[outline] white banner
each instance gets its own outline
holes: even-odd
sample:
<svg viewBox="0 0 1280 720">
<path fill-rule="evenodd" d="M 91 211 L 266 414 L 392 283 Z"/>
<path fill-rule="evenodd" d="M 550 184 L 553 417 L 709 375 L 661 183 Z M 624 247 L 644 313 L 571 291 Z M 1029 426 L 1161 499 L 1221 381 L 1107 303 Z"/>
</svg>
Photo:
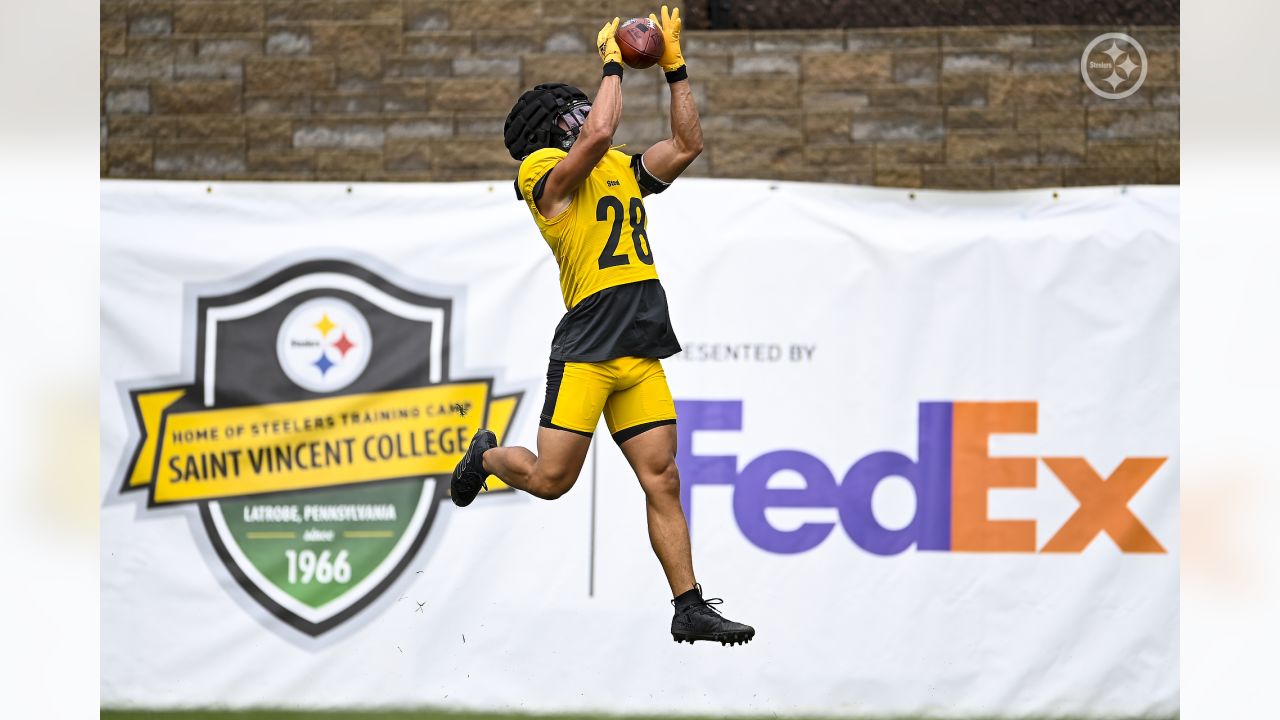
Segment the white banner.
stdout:
<svg viewBox="0 0 1280 720">
<path fill-rule="evenodd" d="M 555 503 L 500 489 L 458 510 L 440 482 L 477 426 L 492 426 L 507 444 L 534 445 L 552 331 L 563 312 L 554 260 L 509 185 L 485 183 L 390 185 L 104 182 L 102 200 L 102 702 L 104 706 L 429 706 L 537 711 L 751 714 L 1120 715 L 1178 710 L 1178 189 L 1159 186 L 982 193 L 917 192 L 765 181 L 685 180 L 646 201 L 653 250 L 684 352 L 664 362 L 679 412 L 679 462 L 698 579 L 730 617 L 756 626 L 757 639 L 742 648 L 671 642 L 669 592 L 646 535 L 643 493 L 603 426 L 576 488 Z"/>
</svg>

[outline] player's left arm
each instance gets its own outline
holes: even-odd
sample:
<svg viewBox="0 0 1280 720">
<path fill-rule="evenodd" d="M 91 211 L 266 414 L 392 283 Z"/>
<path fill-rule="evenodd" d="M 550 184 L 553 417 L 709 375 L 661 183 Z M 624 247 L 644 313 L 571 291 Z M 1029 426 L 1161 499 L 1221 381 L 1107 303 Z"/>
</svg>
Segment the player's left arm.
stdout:
<svg viewBox="0 0 1280 720">
<path fill-rule="evenodd" d="M 656 144 L 646 150 L 638 160 L 633 161 L 643 194 L 662 191 L 681 174 L 696 159 L 703 149 L 703 138 L 699 117 L 679 43 L 682 22 L 677 8 L 669 13 L 667 7 L 663 5 L 661 22 L 651 13 L 650 18 L 662 31 L 665 43 L 663 55 L 659 62 L 666 75 L 671 95 L 671 137 Z"/>
</svg>

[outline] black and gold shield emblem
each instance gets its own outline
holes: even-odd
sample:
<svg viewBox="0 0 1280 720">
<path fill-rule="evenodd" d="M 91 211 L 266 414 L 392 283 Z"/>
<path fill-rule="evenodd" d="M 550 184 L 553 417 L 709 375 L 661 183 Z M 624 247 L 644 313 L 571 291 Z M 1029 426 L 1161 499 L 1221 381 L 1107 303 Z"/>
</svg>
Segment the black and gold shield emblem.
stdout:
<svg viewBox="0 0 1280 720">
<path fill-rule="evenodd" d="M 510 426 L 523 393 L 495 394 L 493 377 L 457 377 L 451 363 L 454 297 L 423 294 L 401 286 L 355 261 L 319 258 L 290 265 L 237 290 L 195 297 L 191 303 L 194 348 L 191 381 L 127 388 L 135 437 L 123 473 L 122 492 L 146 494 L 148 508 L 194 503 L 218 557 L 243 590 L 280 620 L 315 637 L 354 617 L 391 586 L 421 548 L 448 493 L 448 478 L 476 429 L 489 426 L 502 438 Z M 504 488 L 492 477 L 490 487 Z"/>
</svg>

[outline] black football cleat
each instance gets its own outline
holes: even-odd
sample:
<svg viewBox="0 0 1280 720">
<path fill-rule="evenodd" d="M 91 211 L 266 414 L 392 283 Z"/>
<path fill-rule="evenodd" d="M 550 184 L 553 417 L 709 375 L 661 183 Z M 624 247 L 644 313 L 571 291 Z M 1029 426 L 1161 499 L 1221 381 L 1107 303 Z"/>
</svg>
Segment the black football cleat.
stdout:
<svg viewBox="0 0 1280 720">
<path fill-rule="evenodd" d="M 732 621 L 723 617 L 714 605 L 722 604 L 723 600 L 719 598 L 703 599 L 700 585 L 696 585 L 697 600 L 682 608 L 677 605 L 671 628 L 673 639 L 677 642 L 688 642 L 692 644 L 695 640 L 718 641 L 723 645 L 735 645 L 748 643 L 754 636 L 755 630 L 750 626 Z M 672 599 L 672 604 L 676 606 L 676 601 Z"/>
<path fill-rule="evenodd" d="M 496 436 L 489 430 L 482 428 L 475 433 L 466 453 L 453 471 L 450 488 L 450 497 L 456 506 L 465 507 L 473 501 L 482 488 L 487 489 L 486 481 L 489 474 L 483 467 L 482 457 L 485 451 L 496 447 Z"/>
</svg>

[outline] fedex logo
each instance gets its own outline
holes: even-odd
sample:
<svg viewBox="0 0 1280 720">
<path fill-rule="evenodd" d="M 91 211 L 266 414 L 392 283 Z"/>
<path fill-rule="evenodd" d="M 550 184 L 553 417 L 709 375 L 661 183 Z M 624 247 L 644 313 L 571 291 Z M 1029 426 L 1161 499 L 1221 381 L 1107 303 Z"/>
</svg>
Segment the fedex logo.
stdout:
<svg viewBox="0 0 1280 720">
<path fill-rule="evenodd" d="M 859 547 L 877 555 L 894 555 L 914 546 L 923 551 L 1037 553 L 1035 520 L 993 520 L 988 517 L 988 491 L 993 488 L 1035 488 L 1037 457 L 989 457 L 988 437 L 1008 433 L 1036 433 L 1038 405 L 1034 402 L 920 402 L 918 412 L 918 445 L 915 458 L 893 451 L 876 451 L 856 461 L 839 480 L 819 458 L 798 450 L 775 450 L 750 460 L 739 470 L 738 457 L 693 454 L 694 433 L 712 431 L 736 431 L 742 428 L 743 401 L 678 401 L 678 457 L 684 513 L 691 518 L 691 490 L 696 485 L 725 484 L 733 486 L 733 513 L 742 533 L 756 546 L 774 553 L 800 553 L 816 547 L 830 535 L 835 523 L 806 523 L 793 530 L 779 530 L 766 519 L 766 508 L 836 508 L 842 528 Z M 1128 503 L 1164 463 L 1165 457 L 1129 457 L 1104 477 L 1082 457 L 1039 458 L 1080 503 L 1077 509 L 1038 552 L 1081 553 L 1098 534 L 1107 533 L 1124 553 L 1164 553 L 1164 548 L 1128 507 Z M 913 486 L 916 498 L 915 515 L 907 526 L 890 530 L 879 523 L 872 512 L 872 495 L 879 482 L 891 476 L 903 477 Z M 787 470 L 797 472 L 805 481 L 803 488 L 770 488 L 767 483 L 775 474 Z"/>
</svg>

